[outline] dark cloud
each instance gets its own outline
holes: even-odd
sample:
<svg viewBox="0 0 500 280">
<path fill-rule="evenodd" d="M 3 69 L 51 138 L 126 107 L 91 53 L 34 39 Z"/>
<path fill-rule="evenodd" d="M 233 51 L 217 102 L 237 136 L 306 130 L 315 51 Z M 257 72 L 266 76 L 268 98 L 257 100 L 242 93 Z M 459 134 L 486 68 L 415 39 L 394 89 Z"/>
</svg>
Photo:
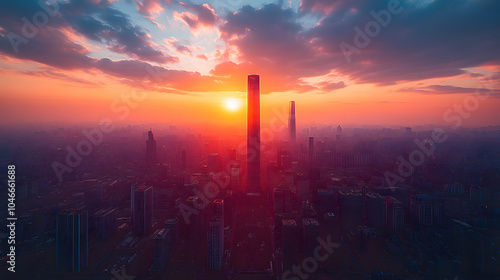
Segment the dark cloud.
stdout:
<svg viewBox="0 0 500 280">
<path fill-rule="evenodd" d="M 125 54 L 137 59 L 160 63 L 173 63 L 178 62 L 178 58 L 167 55 L 154 48 L 153 44 L 148 36 L 147 32 L 140 27 L 133 25 L 128 15 L 114 8 L 108 2 L 102 2 L 95 4 L 89 1 L 81 0 L 74 0 L 69 3 L 61 6 L 61 11 L 65 18 L 72 28 L 91 40 L 108 45 L 110 50 L 119 53 Z"/>
<path fill-rule="evenodd" d="M 398 14 L 392 14 L 388 27 L 382 27 L 378 35 L 371 38 L 371 42 L 364 48 L 359 48 L 360 52 L 351 55 L 351 63 L 347 63 L 339 44 L 344 42 L 354 46 L 355 26 L 364 30 L 367 23 L 375 20 L 371 13 L 386 10 L 388 1 L 372 1 L 358 0 L 354 1 L 336 1 L 335 9 L 308 33 L 308 38 L 314 39 L 314 47 L 335 58 L 330 66 L 358 83 L 393 84 L 393 83 L 439 77 L 449 77 L 464 73 L 463 69 L 493 62 L 498 65 L 500 56 L 500 20 L 497 15 L 500 10 L 500 2 L 491 0 L 479 1 L 451 1 L 437 0 L 424 5 L 416 1 L 400 1 L 404 11 Z M 304 2 L 323 2 L 310 0 Z"/>
</svg>

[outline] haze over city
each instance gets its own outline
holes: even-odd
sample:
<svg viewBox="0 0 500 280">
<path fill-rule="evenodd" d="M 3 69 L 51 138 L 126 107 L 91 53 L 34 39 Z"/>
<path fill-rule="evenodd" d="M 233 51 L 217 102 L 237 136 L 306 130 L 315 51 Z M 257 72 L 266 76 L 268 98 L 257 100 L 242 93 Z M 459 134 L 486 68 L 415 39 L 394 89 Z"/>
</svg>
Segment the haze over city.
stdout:
<svg viewBox="0 0 500 280">
<path fill-rule="evenodd" d="M 225 280 L 341 280 L 441 280 L 498 279 L 500 275 L 500 9 L 500 2 L 492 0 L 288 0 L 214 0 L 30 0 L 0 2 L 0 244 L 0 279 Z"/>
</svg>

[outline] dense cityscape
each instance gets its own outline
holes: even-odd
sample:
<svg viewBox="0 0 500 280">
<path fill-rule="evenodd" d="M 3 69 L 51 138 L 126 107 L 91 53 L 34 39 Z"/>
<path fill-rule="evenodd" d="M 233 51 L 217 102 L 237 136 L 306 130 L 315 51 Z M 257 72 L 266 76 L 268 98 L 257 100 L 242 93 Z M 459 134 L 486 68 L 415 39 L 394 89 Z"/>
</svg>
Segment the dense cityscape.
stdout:
<svg viewBox="0 0 500 280">
<path fill-rule="evenodd" d="M 32 131 L 25 129 L 3 131 L 0 155 L 2 165 L 16 165 L 16 267 L 21 269 L 15 275 L 21 279 L 496 279 L 499 273 L 500 204 L 499 206 L 500 129 L 496 127 L 457 130 L 436 128 L 344 128 L 340 125 L 313 127 L 297 127 L 296 102 L 289 101 L 288 122 L 277 125 L 272 129 L 259 125 L 259 75 L 249 75 L 248 80 L 248 133 L 227 137 L 209 132 L 198 133 L 187 127 L 173 125 L 158 125 L 154 128 L 138 125 L 115 128 L 105 134 L 96 128 L 56 127 Z M 7 208 L 7 189 L 2 184 L 2 207 Z M 7 266 L 7 257 L 2 257 L 2 266 Z M 9 256 L 8 248 L 2 255 Z M 265 139 L 262 131 L 269 132 Z"/>
</svg>

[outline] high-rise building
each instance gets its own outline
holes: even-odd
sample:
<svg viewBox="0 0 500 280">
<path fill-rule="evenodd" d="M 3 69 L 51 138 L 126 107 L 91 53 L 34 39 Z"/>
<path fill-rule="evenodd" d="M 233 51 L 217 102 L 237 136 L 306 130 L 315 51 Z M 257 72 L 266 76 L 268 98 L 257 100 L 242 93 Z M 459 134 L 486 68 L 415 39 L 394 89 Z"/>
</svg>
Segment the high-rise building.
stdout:
<svg viewBox="0 0 500 280">
<path fill-rule="evenodd" d="M 157 158 L 156 155 L 156 140 L 155 140 L 151 129 L 149 132 L 148 130 L 148 139 L 146 142 L 146 157 L 147 161 L 153 163 L 154 161 L 155 163 Z"/>
<path fill-rule="evenodd" d="M 88 212 L 82 208 L 74 210 L 67 211 L 58 215 L 56 223 L 56 230 L 57 256 L 56 269 L 59 271 L 63 271 L 73 273 L 78 273 L 88 266 Z"/>
<path fill-rule="evenodd" d="M 302 221 L 303 228 L 304 248 L 304 256 L 306 257 L 310 257 L 314 255 L 314 250 L 317 248 L 318 244 L 317 237 L 319 237 L 320 233 L 320 226 L 319 222 L 315 219 L 311 218 L 304 218 Z"/>
<path fill-rule="evenodd" d="M 398 200 L 391 196 L 386 196 L 388 197 L 384 197 L 385 203 L 385 224 L 387 233 L 395 233 L 399 231 L 403 228 L 404 224 L 404 211 L 403 204 Z"/>
<path fill-rule="evenodd" d="M 240 168 L 239 164 L 232 164 L 230 168 L 231 173 L 230 174 L 230 189 L 234 191 L 240 190 Z"/>
<path fill-rule="evenodd" d="M 295 220 L 289 219 L 283 219 L 282 222 L 282 227 L 281 231 L 282 237 L 281 243 L 282 241 L 283 261 L 283 269 L 286 270 L 290 268 L 293 265 L 297 263 L 299 255 L 298 242 L 299 244 L 298 229 L 297 224 Z"/>
<path fill-rule="evenodd" d="M 165 221 L 164 227 L 170 231 L 171 232 L 172 244 L 176 244 L 174 243 L 179 239 L 180 233 L 179 223 L 177 218 L 172 218 Z"/>
<path fill-rule="evenodd" d="M 361 193 L 348 192 L 340 191 L 340 209 L 341 221 L 342 233 L 346 233 L 351 231 L 355 232 L 359 226 L 363 224 L 363 201 Z"/>
<path fill-rule="evenodd" d="M 95 226 L 99 240 L 105 240 L 112 236 L 116 231 L 116 227 L 117 213 L 116 209 L 110 208 L 108 209 L 103 209 L 95 213 Z"/>
<path fill-rule="evenodd" d="M 260 195 L 261 189 L 260 166 L 260 79 L 259 75 L 248 75 L 248 101 L 247 138 L 247 195 Z"/>
<path fill-rule="evenodd" d="M 218 217 L 222 218 L 223 221 L 224 217 L 224 200 L 222 199 L 215 199 L 214 202 L 214 217 Z"/>
<path fill-rule="evenodd" d="M 140 236 L 148 234 L 152 230 L 153 210 L 153 189 L 154 188 L 150 187 L 143 186 L 135 190 L 133 199 L 134 203 L 133 222 L 133 230 L 136 235 Z"/>
<path fill-rule="evenodd" d="M 418 195 L 412 195 L 410 201 L 410 215 L 414 223 L 418 225 L 433 225 L 433 206 L 432 197 L 428 195 L 416 194 Z"/>
<path fill-rule="evenodd" d="M 384 200 L 380 195 L 376 194 L 366 194 L 366 198 L 365 202 L 366 208 L 366 224 L 374 228 L 377 233 L 384 233 Z"/>
<path fill-rule="evenodd" d="M 164 228 L 156 231 L 154 235 L 153 242 L 153 263 L 152 267 L 153 271 L 163 271 L 166 267 L 169 261 L 171 251 L 172 241 L 171 233 L 169 229 Z"/>
<path fill-rule="evenodd" d="M 289 134 L 289 139 L 291 143 L 295 143 L 296 141 L 296 125 L 295 106 L 295 101 L 290 101 L 289 116 L 288 124 Z"/>
<path fill-rule="evenodd" d="M 214 216 L 209 223 L 209 226 L 207 240 L 207 268 L 210 270 L 220 270 L 222 267 L 224 248 L 224 230 L 223 221 L 220 216 Z"/>
</svg>

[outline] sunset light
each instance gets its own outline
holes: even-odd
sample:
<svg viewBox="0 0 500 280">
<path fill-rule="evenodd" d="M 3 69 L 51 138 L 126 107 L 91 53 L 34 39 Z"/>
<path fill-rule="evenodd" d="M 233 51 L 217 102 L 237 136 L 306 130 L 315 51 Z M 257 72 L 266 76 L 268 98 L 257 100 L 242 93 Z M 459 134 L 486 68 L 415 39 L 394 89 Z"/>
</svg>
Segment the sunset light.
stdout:
<svg viewBox="0 0 500 280">
<path fill-rule="evenodd" d="M 377 280 L 500 279 L 500 32 L 500 0 L 13 0 L 0 0 L 0 210 L 0 217 L 7 226 L 0 229 L 0 279 L 236 280 L 321 279 Z"/>
<path fill-rule="evenodd" d="M 235 98 L 229 98 L 225 100 L 225 106 L 227 110 L 232 111 L 236 111 L 240 109 L 241 105 L 242 105 L 240 100 Z"/>
</svg>

